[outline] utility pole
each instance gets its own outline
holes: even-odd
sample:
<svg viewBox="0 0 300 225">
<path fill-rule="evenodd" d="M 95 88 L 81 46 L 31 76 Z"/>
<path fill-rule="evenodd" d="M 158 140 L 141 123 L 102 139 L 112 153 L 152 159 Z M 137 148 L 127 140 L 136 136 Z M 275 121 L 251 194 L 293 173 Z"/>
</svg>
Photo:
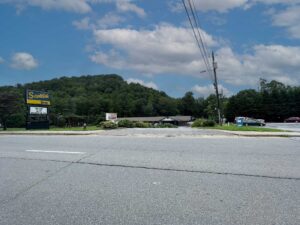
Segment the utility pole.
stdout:
<svg viewBox="0 0 300 225">
<path fill-rule="evenodd" d="M 214 52 L 212 52 L 212 60 L 213 64 L 214 80 L 214 85 L 216 93 L 217 101 L 217 105 L 218 121 L 221 126 L 222 124 L 221 114 L 220 105 L 220 99 L 218 86 L 217 73 L 217 62 L 215 62 L 215 59 Z"/>
</svg>

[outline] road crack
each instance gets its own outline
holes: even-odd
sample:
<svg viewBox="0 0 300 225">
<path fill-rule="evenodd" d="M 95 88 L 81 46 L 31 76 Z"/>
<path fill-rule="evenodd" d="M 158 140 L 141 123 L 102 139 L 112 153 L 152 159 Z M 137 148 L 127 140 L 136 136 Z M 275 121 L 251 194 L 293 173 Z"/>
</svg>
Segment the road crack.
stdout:
<svg viewBox="0 0 300 225">
<path fill-rule="evenodd" d="M 81 159 L 74 161 L 70 162 L 70 161 L 57 160 L 35 159 L 22 158 L 12 157 L 0 157 L 0 159 L 3 158 L 13 159 L 26 160 L 43 161 L 47 161 L 65 163 L 69 163 L 69 164 L 61 169 L 61 170 L 57 171 L 57 173 L 66 168 L 74 164 L 89 165 L 95 166 L 110 167 L 128 168 L 135 169 L 155 170 L 162 171 L 180 172 L 193 173 L 205 174 L 231 176 L 249 177 L 260 178 L 274 179 L 283 180 L 291 180 L 300 181 L 300 178 L 296 177 L 271 176 L 267 175 L 247 174 L 243 173 L 221 172 L 216 171 L 200 170 L 191 170 L 185 169 L 167 168 L 153 167 L 141 166 L 129 165 L 119 164 L 99 163 L 87 162 L 83 162 L 84 159 L 93 155 L 95 154 L 91 154 L 91 155 L 83 157 Z M 52 175 L 48 176 L 51 177 Z"/>
</svg>

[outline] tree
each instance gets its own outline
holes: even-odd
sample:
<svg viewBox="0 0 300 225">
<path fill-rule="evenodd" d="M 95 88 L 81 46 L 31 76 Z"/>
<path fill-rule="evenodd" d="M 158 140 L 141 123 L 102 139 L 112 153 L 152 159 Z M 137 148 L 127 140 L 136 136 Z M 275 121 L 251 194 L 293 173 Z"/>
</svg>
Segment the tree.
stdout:
<svg viewBox="0 0 300 225">
<path fill-rule="evenodd" d="M 165 97 L 160 97 L 156 103 L 155 106 L 156 110 L 160 116 L 174 116 L 178 114 L 178 111 L 176 101 L 172 99 Z"/>
<path fill-rule="evenodd" d="M 226 109 L 226 117 L 229 121 L 233 121 L 236 116 L 244 116 L 258 118 L 264 118 L 262 100 L 260 93 L 252 89 L 248 89 L 250 90 L 246 90 L 240 91 L 237 95 L 230 97 Z"/>
<path fill-rule="evenodd" d="M 206 98 L 206 99 L 203 104 L 204 104 L 204 116 L 213 120 L 217 121 L 218 117 L 217 108 L 217 100 L 216 95 L 212 94 Z"/>
<path fill-rule="evenodd" d="M 7 121 L 12 114 L 17 113 L 19 108 L 20 108 L 19 100 L 19 96 L 17 94 L 11 93 L 0 93 L 0 118 L 1 122 L 3 125 L 3 130 L 7 130 Z"/>
<path fill-rule="evenodd" d="M 180 111 L 180 112 L 182 115 L 186 115 L 195 116 L 197 108 L 195 98 L 194 100 L 193 93 L 191 92 L 187 92 L 181 100 Z"/>
</svg>

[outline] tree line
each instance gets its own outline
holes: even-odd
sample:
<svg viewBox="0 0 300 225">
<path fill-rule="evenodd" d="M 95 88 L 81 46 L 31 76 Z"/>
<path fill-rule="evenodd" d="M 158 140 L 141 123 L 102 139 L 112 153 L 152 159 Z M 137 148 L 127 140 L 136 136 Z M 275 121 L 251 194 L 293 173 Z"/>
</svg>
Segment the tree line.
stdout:
<svg viewBox="0 0 300 225">
<path fill-rule="evenodd" d="M 260 81 L 260 87 L 258 91 L 251 89 L 241 91 L 235 95 L 229 98 L 225 106 L 225 113 L 227 118 L 231 121 L 233 120 L 235 116 L 240 115 L 251 117 L 264 119 L 270 122 L 282 122 L 287 118 L 296 116 L 300 118 L 300 87 L 293 87 L 285 85 L 283 83 L 276 81 L 267 82 L 266 80 L 262 79 Z"/>
<path fill-rule="evenodd" d="M 9 127 L 21 127 L 25 125 L 26 117 L 26 108 L 24 94 L 26 89 L 48 91 L 51 97 L 50 118 L 52 125 L 61 126 L 79 124 L 80 121 L 84 121 L 90 124 L 98 124 L 105 119 L 105 112 L 115 112 L 120 117 L 145 116 L 159 116 L 190 115 L 196 118 L 204 118 L 217 119 L 216 102 L 216 95 L 211 95 L 206 98 L 195 98 L 192 92 L 188 92 L 181 98 L 173 98 L 169 96 L 164 92 L 145 87 L 139 84 L 132 83 L 128 84 L 121 76 L 113 74 L 111 75 L 104 75 L 73 77 L 64 77 L 21 85 L 0 87 L 0 123 L 5 124 Z M 281 122 L 285 119 L 292 116 L 300 116 L 300 87 L 290 87 L 276 81 L 267 82 L 266 80 L 261 80 L 259 90 L 250 89 L 241 91 L 235 95 L 228 98 L 220 95 L 221 103 L 221 109 L 224 117 L 231 121 L 237 116 L 245 116 L 265 119 L 267 121 L 272 121 Z"/>
</svg>

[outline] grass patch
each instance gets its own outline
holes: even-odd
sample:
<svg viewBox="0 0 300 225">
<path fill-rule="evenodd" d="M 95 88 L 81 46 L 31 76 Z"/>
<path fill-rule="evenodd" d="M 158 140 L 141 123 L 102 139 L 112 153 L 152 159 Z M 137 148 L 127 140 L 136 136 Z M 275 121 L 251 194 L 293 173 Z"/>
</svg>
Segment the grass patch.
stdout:
<svg viewBox="0 0 300 225">
<path fill-rule="evenodd" d="M 212 129 L 224 130 L 231 131 L 247 131 L 264 132 L 284 132 L 283 130 L 270 128 L 261 127 L 251 126 L 245 126 L 239 127 L 235 125 L 225 125 L 221 126 L 219 125 L 217 126 L 209 128 Z"/>
<path fill-rule="evenodd" d="M 48 130 L 42 129 L 42 131 L 88 131 L 101 130 L 101 128 L 96 126 L 87 126 L 86 130 L 83 129 L 83 127 L 66 127 L 62 128 L 56 127 L 50 127 L 50 129 Z M 6 132 L 7 131 L 28 131 L 24 128 L 7 128 Z M 0 132 L 3 131 L 1 128 Z M 30 131 L 34 131 L 36 130 L 32 130 Z"/>
<path fill-rule="evenodd" d="M 7 131 L 26 131 L 26 129 L 24 128 L 7 128 L 6 132 Z M 0 132 L 3 131 L 4 131 L 3 128 L 0 128 Z"/>
<path fill-rule="evenodd" d="M 66 127 L 62 128 L 56 127 L 50 127 L 50 131 L 87 131 L 101 130 L 101 128 L 96 126 L 87 126 L 85 130 L 82 128 L 84 127 Z"/>
</svg>

